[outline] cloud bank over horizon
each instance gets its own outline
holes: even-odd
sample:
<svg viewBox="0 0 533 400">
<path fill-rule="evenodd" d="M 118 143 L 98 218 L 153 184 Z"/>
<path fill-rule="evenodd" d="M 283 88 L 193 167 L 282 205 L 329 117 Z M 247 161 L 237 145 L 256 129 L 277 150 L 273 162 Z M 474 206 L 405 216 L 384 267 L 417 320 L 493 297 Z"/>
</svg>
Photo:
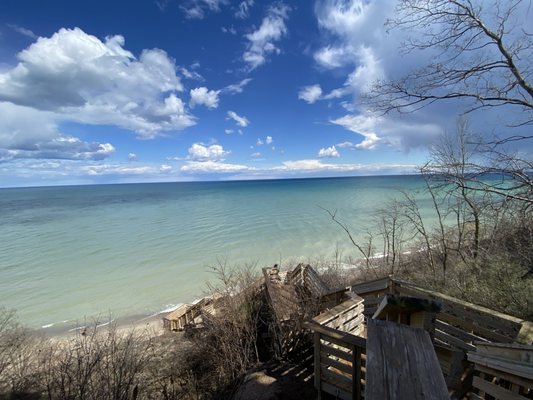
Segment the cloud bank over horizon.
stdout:
<svg viewBox="0 0 533 400">
<path fill-rule="evenodd" d="M 0 10 L 10 22 L 0 27 L 0 130 L 0 179 L 2 187 L 40 184 L 242 179 L 411 173 L 427 158 L 428 148 L 446 132 L 454 131 L 456 118 L 466 109 L 461 101 L 434 104 L 417 112 L 378 114 L 361 100 L 377 80 L 395 79 L 429 61 L 432 51 L 410 54 L 400 51 L 402 42 L 421 34 L 417 30 L 388 32 L 384 23 L 396 13 L 397 0 L 318 0 L 304 4 L 294 1 L 213 0 L 162 1 L 124 9 L 121 23 L 96 18 L 101 2 L 95 0 L 94 6 L 62 7 L 50 3 L 47 20 L 38 25 L 34 19 L 43 13 L 43 4 L 29 6 L 28 0 L 21 0 L 19 14 L 1 5 Z M 520 116 L 511 109 L 500 112 L 469 113 L 473 130 L 491 136 Z M 136 23 L 141 17 L 147 26 L 140 34 Z"/>
</svg>

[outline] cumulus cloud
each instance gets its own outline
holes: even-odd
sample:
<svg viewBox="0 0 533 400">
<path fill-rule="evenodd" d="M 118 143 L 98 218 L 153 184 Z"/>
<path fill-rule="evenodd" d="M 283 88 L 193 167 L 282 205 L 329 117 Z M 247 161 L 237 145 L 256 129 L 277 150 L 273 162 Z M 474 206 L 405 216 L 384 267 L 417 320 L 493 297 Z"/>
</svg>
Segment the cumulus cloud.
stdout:
<svg viewBox="0 0 533 400">
<path fill-rule="evenodd" d="M 357 51 L 357 55 L 359 58 L 359 62 L 357 67 L 348 77 L 346 84 L 357 89 L 361 92 L 365 92 L 369 90 L 374 82 L 384 78 L 384 72 L 383 67 L 377 57 L 373 48 L 365 46 L 361 46 Z"/>
<path fill-rule="evenodd" d="M 243 59 L 247 64 L 250 71 L 262 65 L 267 61 L 267 56 L 273 53 L 280 54 L 280 49 L 274 43 L 280 40 L 286 34 L 287 30 L 285 22 L 288 17 L 289 7 L 282 3 L 278 3 L 269 8 L 266 16 L 263 20 L 259 28 L 253 32 L 246 35 L 245 36 L 248 41 L 247 48 L 243 55 Z"/>
<path fill-rule="evenodd" d="M 133 153 L 130 152 L 127 157 L 128 161 L 132 162 L 134 161 L 138 161 L 138 157 L 137 154 Z"/>
<path fill-rule="evenodd" d="M 200 88 L 191 89 L 190 94 L 191 98 L 190 103 L 191 108 L 193 108 L 197 105 L 203 105 L 210 109 L 214 109 L 218 107 L 219 98 L 218 96 L 221 91 L 209 90 L 205 87 L 198 87 Z"/>
<path fill-rule="evenodd" d="M 304 87 L 299 91 L 298 98 L 299 99 L 303 100 L 310 104 L 314 103 L 321 98 L 322 94 L 322 90 L 320 86 L 321 85 L 316 84 L 314 85 L 306 86 Z"/>
<path fill-rule="evenodd" d="M 73 136 L 60 131 L 56 122 L 56 115 L 51 112 L 35 110 L 29 107 L 19 106 L 6 102 L 0 102 L 0 143 L 0 161 L 4 161 L 27 158 L 44 159 L 98 160 L 104 159 L 115 153 L 115 149 L 111 143 L 87 142 Z"/>
<path fill-rule="evenodd" d="M 195 143 L 188 149 L 188 158 L 195 161 L 221 160 L 229 154 L 221 145 L 215 144 L 208 146 L 206 146 L 200 143 Z"/>
<path fill-rule="evenodd" d="M 103 41 L 77 28 L 71 29 L 62 28 L 49 38 L 41 38 L 17 55 L 19 62 L 15 67 L 0 74 L 0 101 L 31 107 L 38 110 L 54 112 L 58 119 L 91 124 L 110 124 L 134 131 L 142 138 L 152 138 L 164 132 L 181 130 L 195 124 L 195 118 L 188 113 L 177 93 L 183 89 L 173 60 L 161 49 L 143 50 L 138 59 L 124 47 L 125 39 L 119 35 L 108 37 Z"/>
<path fill-rule="evenodd" d="M 266 144 L 270 144 L 274 141 L 273 140 L 272 136 L 266 136 L 265 141 Z"/>
<path fill-rule="evenodd" d="M 326 69 L 340 68 L 340 74 L 347 70 L 344 85 L 319 98 L 331 100 L 351 95 L 352 102 L 343 101 L 339 104 L 351 113 L 330 121 L 362 136 L 362 141 L 351 146 L 345 143 L 346 147 L 364 150 L 373 150 L 383 145 L 396 147 L 405 151 L 432 143 L 443 130 L 431 115 L 410 115 L 409 122 L 397 115 L 375 115 L 358 101 L 361 95 L 371 90 L 374 82 L 390 78 L 412 68 L 414 64 L 424 62 L 415 58 L 400 58 L 397 49 L 405 38 L 401 32 L 395 32 L 395 36 L 388 35 L 383 27 L 386 20 L 394 16 L 396 2 L 369 2 L 365 0 L 318 0 L 315 4 L 315 14 L 326 45 L 314 52 L 314 59 L 322 67 Z"/>
<path fill-rule="evenodd" d="M 318 157 L 322 158 L 325 157 L 340 157 L 340 155 L 337 150 L 335 146 L 331 146 L 331 147 L 322 148 L 319 150 Z"/>
<path fill-rule="evenodd" d="M 358 149 L 367 150 L 375 149 L 380 144 L 385 144 L 408 151 L 414 148 L 428 145 L 434 142 L 443 132 L 443 128 L 439 125 L 431 122 L 413 121 L 405 121 L 393 120 L 382 116 L 378 116 L 370 113 L 355 115 L 347 115 L 329 122 L 342 126 L 346 129 L 363 136 L 363 141 L 353 146 Z M 340 147 L 351 147 L 348 141 L 338 145 Z"/>
<path fill-rule="evenodd" d="M 246 117 L 242 116 L 239 116 L 236 112 L 232 111 L 228 111 L 227 114 L 227 118 L 225 119 L 231 119 L 235 121 L 237 125 L 242 127 L 246 127 L 249 125 L 249 121 Z"/>
<path fill-rule="evenodd" d="M 374 132 L 380 121 L 380 118 L 372 115 L 347 115 L 330 122 L 342 126 L 347 129 L 364 136 L 364 141 L 354 146 L 359 149 L 375 149 L 378 143 L 383 140 Z"/>
</svg>

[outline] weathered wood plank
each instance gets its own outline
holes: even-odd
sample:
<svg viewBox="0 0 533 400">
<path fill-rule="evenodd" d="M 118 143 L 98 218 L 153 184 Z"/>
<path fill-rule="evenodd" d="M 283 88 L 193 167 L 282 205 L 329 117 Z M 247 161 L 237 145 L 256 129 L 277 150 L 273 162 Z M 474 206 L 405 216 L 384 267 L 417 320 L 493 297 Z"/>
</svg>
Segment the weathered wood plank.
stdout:
<svg viewBox="0 0 533 400">
<path fill-rule="evenodd" d="M 319 393 L 319 397 L 320 397 L 321 387 L 320 364 L 320 350 L 321 346 L 320 333 L 316 332 L 314 334 L 314 379 L 315 387 Z"/>
<path fill-rule="evenodd" d="M 354 358 L 352 362 L 352 387 L 353 399 L 360 400 L 362 395 L 361 386 L 361 349 L 354 346 L 353 350 Z"/>
<path fill-rule="evenodd" d="M 513 360 L 515 361 L 533 365 L 533 345 L 523 345 L 514 343 L 510 344 L 504 343 L 478 342 L 474 343 L 477 347 L 477 352 L 499 357 L 503 357 L 510 361 Z"/>
<path fill-rule="evenodd" d="M 437 316 L 437 320 L 441 320 L 447 323 L 459 326 L 461 330 L 462 329 L 466 332 L 471 332 L 484 338 L 485 339 L 497 341 L 497 342 L 510 343 L 513 341 L 513 338 L 508 335 L 504 335 L 500 333 L 494 331 L 487 328 L 453 315 L 444 313 L 438 313 Z"/>
<path fill-rule="evenodd" d="M 467 343 L 462 340 L 455 337 L 445 332 L 439 330 L 435 330 L 435 334 L 434 332 L 435 337 L 457 348 L 467 351 L 474 351 L 477 349 L 474 345 Z"/>
<path fill-rule="evenodd" d="M 490 356 L 485 354 L 475 353 L 468 353 L 468 360 L 476 364 L 477 365 L 481 365 L 505 372 L 531 380 L 533 376 L 533 365 L 523 363 L 515 362 L 498 357 Z"/>
<path fill-rule="evenodd" d="M 331 384 L 336 386 L 348 392 L 351 392 L 351 386 L 352 382 L 351 377 L 348 377 L 345 375 L 329 369 L 321 365 L 321 380 L 326 381 Z"/>
<path fill-rule="evenodd" d="M 359 295 L 364 294 L 369 292 L 380 291 L 388 289 L 391 282 L 391 279 L 388 277 L 382 278 L 376 280 L 359 283 L 352 286 L 351 290 Z"/>
<path fill-rule="evenodd" d="M 489 309 L 488 308 L 471 303 L 437 292 L 418 287 L 407 282 L 396 280 L 393 281 L 400 285 L 400 292 L 403 290 L 412 290 L 418 294 L 424 294 L 432 298 L 436 298 L 441 300 L 448 305 L 452 306 L 457 311 L 469 313 L 469 316 L 474 316 L 478 318 L 485 318 L 486 320 L 496 324 L 495 328 L 501 327 L 505 329 L 514 330 L 519 330 L 524 321 L 518 318 Z"/>
<path fill-rule="evenodd" d="M 337 387 L 326 382 L 322 382 L 323 387 L 323 391 L 332 395 L 336 398 L 342 400 L 352 400 L 352 393 L 342 390 Z"/>
<path fill-rule="evenodd" d="M 321 356 L 325 357 L 332 356 L 342 359 L 346 361 L 351 361 L 353 357 L 351 353 L 344 351 L 340 349 L 329 346 L 323 343 L 321 343 L 320 352 L 321 352 Z"/>
<path fill-rule="evenodd" d="M 532 380 L 525 379 L 515 375 L 504 372 L 500 370 L 496 370 L 492 368 L 484 366 L 480 364 L 476 364 L 475 370 L 481 372 L 492 375 L 497 376 L 515 384 L 525 387 L 532 387 L 533 385 Z"/>
<path fill-rule="evenodd" d="M 487 342 L 488 340 L 486 339 L 468 332 L 449 324 L 442 321 L 436 320 L 435 323 L 435 328 L 452 335 L 466 342 L 473 342 L 478 341 Z"/>
<path fill-rule="evenodd" d="M 478 389 L 500 400 L 528 400 L 527 398 L 513 392 L 502 387 L 482 379 L 480 377 L 474 376 L 473 379 L 473 386 Z"/>
<path fill-rule="evenodd" d="M 367 361 L 367 368 L 365 394 L 365 400 L 398 399 L 421 399 L 449 400 L 449 394 L 429 335 L 426 331 L 386 321 L 368 320 Z"/>
<path fill-rule="evenodd" d="M 321 362 L 322 366 L 335 368 L 339 371 L 343 372 L 343 373 L 351 375 L 352 371 L 352 363 L 344 363 L 333 359 L 328 357 L 322 357 L 321 355 L 321 359 L 320 364 Z"/>
<path fill-rule="evenodd" d="M 322 339 L 330 341 L 336 344 L 345 345 L 343 346 L 353 345 L 364 348 L 366 347 L 366 339 L 361 337 L 352 335 L 348 333 L 343 332 L 311 322 L 307 322 L 303 324 L 305 328 L 312 330 L 321 334 Z"/>
</svg>

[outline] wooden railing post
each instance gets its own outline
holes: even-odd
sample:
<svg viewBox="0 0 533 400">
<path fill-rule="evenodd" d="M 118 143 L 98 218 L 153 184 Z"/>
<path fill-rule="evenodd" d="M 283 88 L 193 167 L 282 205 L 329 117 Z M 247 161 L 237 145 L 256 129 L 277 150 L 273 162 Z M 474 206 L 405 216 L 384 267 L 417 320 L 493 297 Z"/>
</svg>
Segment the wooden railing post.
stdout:
<svg viewBox="0 0 533 400">
<path fill-rule="evenodd" d="M 353 346 L 352 349 L 353 358 L 352 363 L 352 398 L 355 400 L 361 400 L 361 349 L 357 346 Z"/>
<path fill-rule="evenodd" d="M 318 395 L 318 400 L 322 399 L 321 398 L 321 376 L 320 344 L 321 346 L 320 337 L 320 332 L 314 332 L 314 373 L 315 387 L 317 391 Z"/>
</svg>

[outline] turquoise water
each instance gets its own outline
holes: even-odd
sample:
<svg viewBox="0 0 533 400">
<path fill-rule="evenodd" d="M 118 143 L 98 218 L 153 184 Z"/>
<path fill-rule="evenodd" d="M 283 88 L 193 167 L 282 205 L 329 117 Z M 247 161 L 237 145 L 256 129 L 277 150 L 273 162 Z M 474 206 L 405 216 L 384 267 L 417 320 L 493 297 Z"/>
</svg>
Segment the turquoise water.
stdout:
<svg viewBox="0 0 533 400">
<path fill-rule="evenodd" d="M 36 327 L 68 321 L 67 324 L 96 316 L 149 314 L 202 295 L 206 280 L 212 277 L 207 266 L 216 265 L 217 260 L 227 260 L 228 264 L 255 262 L 258 268 L 289 260 L 309 261 L 318 258 L 333 259 L 337 246 L 345 257 L 358 255 L 349 244 L 346 236 L 320 207 L 337 211 L 339 218 L 347 222 L 356 236 L 363 234 L 376 207 L 384 204 L 387 199 L 399 196 L 397 188 L 412 191 L 422 187 L 422 179 L 415 176 L 396 176 L 293 180 L 111 185 L 0 189 L 0 305 L 16 309 L 21 320 L 31 326 Z"/>
</svg>

